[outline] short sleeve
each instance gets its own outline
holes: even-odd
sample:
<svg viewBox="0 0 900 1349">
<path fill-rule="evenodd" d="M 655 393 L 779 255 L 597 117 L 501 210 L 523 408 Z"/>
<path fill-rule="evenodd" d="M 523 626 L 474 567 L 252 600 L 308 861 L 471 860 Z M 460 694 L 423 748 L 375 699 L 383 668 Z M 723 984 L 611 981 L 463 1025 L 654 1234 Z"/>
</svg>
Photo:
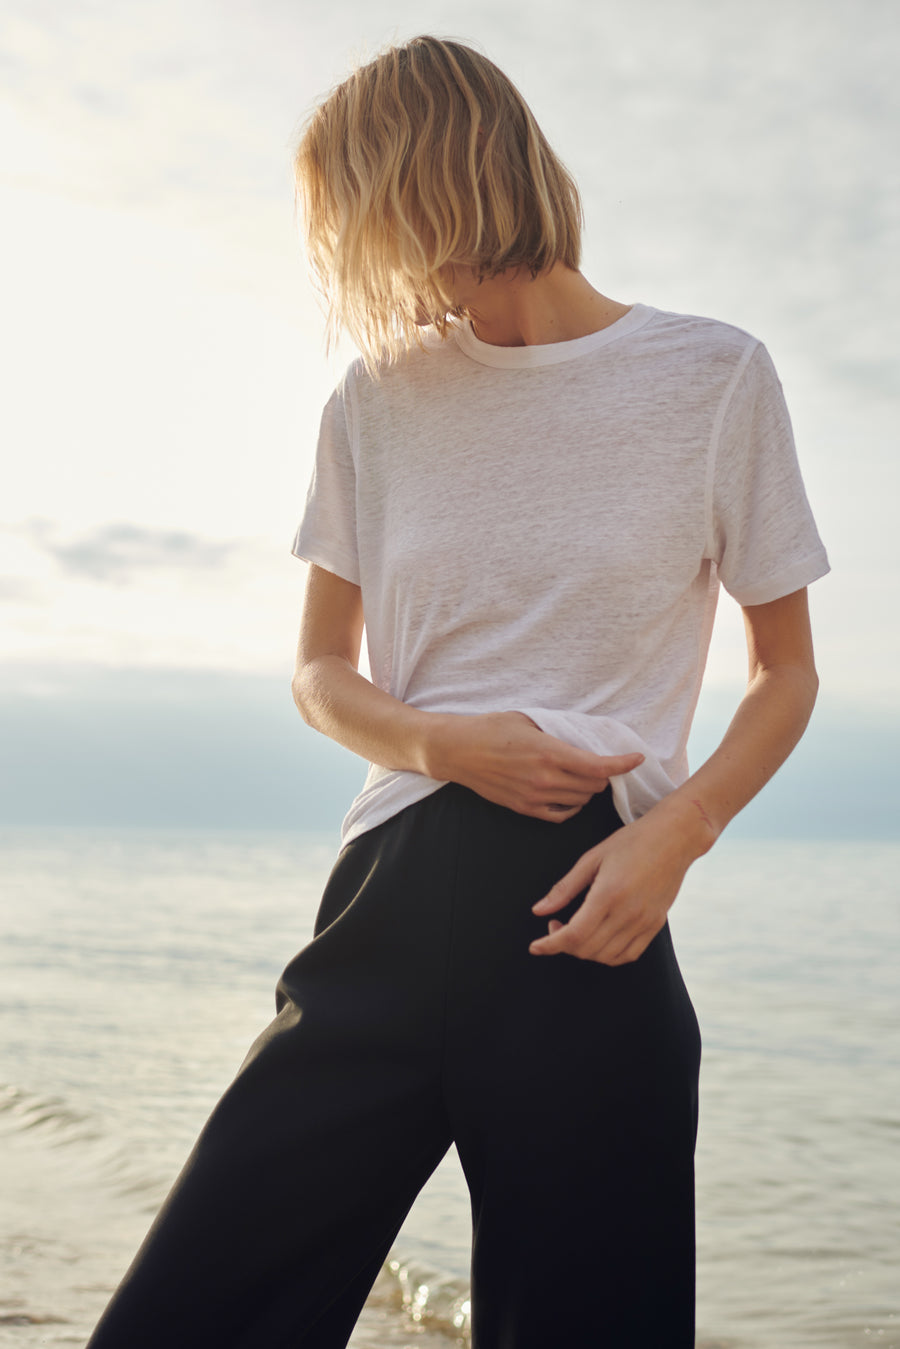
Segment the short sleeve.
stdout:
<svg viewBox="0 0 900 1349">
<path fill-rule="evenodd" d="M 360 580 L 356 525 L 356 477 L 347 407 L 349 397 L 346 380 L 331 396 L 322 414 L 314 471 L 307 495 L 305 510 L 293 542 L 292 554 L 358 585 Z"/>
<path fill-rule="evenodd" d="M 829 571 L 829 564 L 808 501 L 797 460 L 790 420 L 777 374 L 763 344 L 756 343 L 743 366 L 724 409 L 711 468 L 711 512 L 709 549 L 724 587 L 742 606 L 766 603 L 803 588 Z"/>
</svg>

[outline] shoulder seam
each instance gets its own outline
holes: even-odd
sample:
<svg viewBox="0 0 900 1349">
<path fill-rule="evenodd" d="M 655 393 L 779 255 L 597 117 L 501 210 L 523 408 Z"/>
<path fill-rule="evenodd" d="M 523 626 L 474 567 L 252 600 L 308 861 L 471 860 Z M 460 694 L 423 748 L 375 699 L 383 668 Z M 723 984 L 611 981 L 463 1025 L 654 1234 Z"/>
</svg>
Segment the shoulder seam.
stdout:
<svg viewBox="0 0 900 1349">
<path fill-rule="evenodd" d="M 348 442 L 354 464 L 358 471 L 359 455 L 359 419 L 355 372 L 354 365 L 347 370 L 344 380 L 344 387 L 346 395 L 344 399 L 344 417 L 348 435 Z"/>
</svg>

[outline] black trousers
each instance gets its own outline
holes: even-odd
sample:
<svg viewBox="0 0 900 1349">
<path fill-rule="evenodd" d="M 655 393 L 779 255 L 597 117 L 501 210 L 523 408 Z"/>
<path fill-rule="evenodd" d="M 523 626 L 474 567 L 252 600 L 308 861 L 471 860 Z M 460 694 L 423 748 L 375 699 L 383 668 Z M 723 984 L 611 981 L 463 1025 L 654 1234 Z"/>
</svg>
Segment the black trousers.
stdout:
<svg viewBox="0 0 900 1349">
<path fill-rule="evenodd" d="M 324 892 L 314 940 L 288 965 L 277 988 L 277 1017 L 259 1038 L 213 1115 L 90 1343 L 90 1349 L 338 1349 L 346 1344 L 368 1291 L 414 1198 L 454 1139 L 473 1199 L 473 1333 L 476 1349 L 687 1349 L 694 1344 L 693 1153 L 696 1133 L 699 1034 L 666 926 L 636 963 L 614 968 L 565 956 L 533 958 L 527 945 L 547 928 L 529 909 L 581 854 L 620 825 L 607 790 L 565 824 L 543 823 L 492 805 L 463 788 L 450 784 L 344 848 Z"/>
</svg>

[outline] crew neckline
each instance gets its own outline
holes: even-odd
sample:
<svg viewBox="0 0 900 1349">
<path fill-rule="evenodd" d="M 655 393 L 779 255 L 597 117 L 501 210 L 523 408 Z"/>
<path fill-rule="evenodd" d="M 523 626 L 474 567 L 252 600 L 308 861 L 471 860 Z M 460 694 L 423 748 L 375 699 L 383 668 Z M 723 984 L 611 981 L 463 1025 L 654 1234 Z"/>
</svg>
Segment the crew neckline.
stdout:
<svg viewBox="0 0 900 1349">
<path fill-rule="evenodd" d="M 467 319 L 453 325 L 454 337 L 462 352 L 481 364 L 508 369 L 518 369 L 562 363 L 588 354 L 636 331 L 647 323 L 656 311 L 650 306 L 635 302 L 622 317 L 602 329 L 578 338 L 556 343 L 519 346 L 500 346 L 484 342 L 475 335 L 471 322 Z"/>
</svg>

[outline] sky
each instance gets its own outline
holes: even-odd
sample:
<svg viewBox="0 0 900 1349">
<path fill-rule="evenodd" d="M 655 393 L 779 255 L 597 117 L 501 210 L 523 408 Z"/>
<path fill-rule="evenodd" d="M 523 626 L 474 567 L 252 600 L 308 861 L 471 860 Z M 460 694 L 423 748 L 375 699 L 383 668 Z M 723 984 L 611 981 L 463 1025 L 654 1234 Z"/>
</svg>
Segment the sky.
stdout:
<svg viewBox="0 0 900 1349">
<path fill-rule="evenodd" d="M 305 115 L 355 62 L 388 42 L 428 30 L 476 43 L 512 75 L 583 188 L 586 216 L 585 274 L 613 298 L 720 317 L 752 331 L 768 344 L 785 385 L 811 500 L 835 570 L 811 591 L 823 695 L 807 741 L 749 817 L 751 830 L 892 834 L 900 803 L 894 746 L 900 745 L 900 562 L 896 548 L 897 458 L 897 24 L 886 0 L 719 0 L 614 0 L 609 4 L 461 3 L 352 3 L 331 7 L 279 0 L 5 0 L 0 28 L 0 256 L 3 490 L 0 499 L 0 723 L 13 767 L 0 791 L 0 823 L 331 823 L 360 778 L 357 764 L 301 727 L 288 690 L 304 570 L 288 553 L 306 492 L 321 407 L 352 351 L 324 352 L 322 314 L 308 280 L 293 217 L 289 150 Z M 710 749 L 740 694 L 745 669 L 739 612 L 723 601 L 697 724 L 696 755 Z"/>
</svg>

